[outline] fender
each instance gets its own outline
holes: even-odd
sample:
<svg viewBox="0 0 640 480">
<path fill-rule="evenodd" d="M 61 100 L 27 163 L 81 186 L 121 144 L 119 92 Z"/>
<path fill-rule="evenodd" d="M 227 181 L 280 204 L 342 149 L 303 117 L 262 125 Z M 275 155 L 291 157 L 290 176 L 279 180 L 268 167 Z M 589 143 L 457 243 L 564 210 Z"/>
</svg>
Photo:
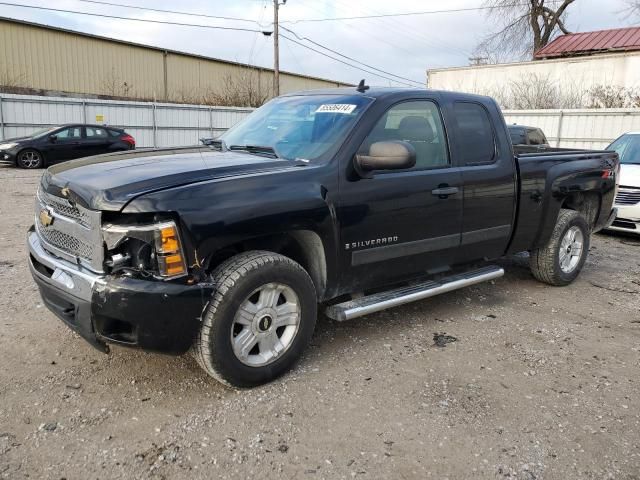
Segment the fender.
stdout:
<svg viewBox="0 0 640 480">
<path fill-rule="evenodd" d="M 601 204 L 615 193 L 615 178 L 602 178 L 603 171 L 610 169 L 615 163 L 615 153 L 610 151 L 608 156 L 596 151 L 587 153 L 576 152 L 570 156 L 559 154 L 539 155 L 541 154 L 523 155 L 518 157 L 521 174 L 520 208 L 519 221 L 509 253 L 532 249 L 545 245 L 552 233 L 560 210 L 572 196 L 578 194 L 597 193 Z M 599 224 L 602 216 L 609 214 L 599 209 L 595 216 L 595 225 Z"/>
<path fill-rule="evenodd" d="M 171 212 L 179 218 L 189 264 L 204 265 L 217 252 L 234 244 L 262 237 L 301 231 L 314 232 L 322 241 L 326 263 L 326 285 L 329 293 L 337 282 L 337 249 L 338 229 L 336 223 L 333 194 L 337 189 L 335 170 L 326 165 L 293 167 L 275 172 L 261 172 L 250 175 L 223 178 L 171 188 L 142 195 L 125 206 L 122 213 L 131 214 Z"/>
</svg>

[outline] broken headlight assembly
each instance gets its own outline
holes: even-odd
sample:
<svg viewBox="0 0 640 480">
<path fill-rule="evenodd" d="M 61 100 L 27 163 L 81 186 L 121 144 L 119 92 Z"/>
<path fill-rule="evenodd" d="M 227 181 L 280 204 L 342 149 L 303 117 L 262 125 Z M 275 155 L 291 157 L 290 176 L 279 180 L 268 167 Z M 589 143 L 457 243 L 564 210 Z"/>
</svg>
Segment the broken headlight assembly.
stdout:
<svg viewBox="0 0 640 480">
<path fill-rule="evenodd" d="M 105 263 L 111 272 L 115 273 L 120 271 L 139 274 L 145 277 L 153 277 L 165 280 L 181 277 L 187 274 L 187 269 L 185 256 L 177 227 L 175 221 L 165 221 L 146 225 L 129 225 L 107 224 L 102 227 L 103 236 L 108 250 Z"/>
</svg>

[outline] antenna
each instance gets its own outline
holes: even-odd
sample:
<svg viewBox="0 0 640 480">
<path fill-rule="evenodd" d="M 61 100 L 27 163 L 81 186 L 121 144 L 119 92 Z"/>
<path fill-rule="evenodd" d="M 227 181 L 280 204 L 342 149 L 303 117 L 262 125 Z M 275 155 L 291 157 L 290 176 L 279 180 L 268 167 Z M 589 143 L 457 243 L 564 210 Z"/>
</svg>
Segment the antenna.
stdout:
<svg viewBox="0 0 640 480">
<path fill-rule="evenodd" d="M 362 79 L 359 83 L 357 88 L 356 90 L 361 93 L 363 93 L 370 88 L 368 85 L 365 85 L 365 79 Z"/>
</svg>

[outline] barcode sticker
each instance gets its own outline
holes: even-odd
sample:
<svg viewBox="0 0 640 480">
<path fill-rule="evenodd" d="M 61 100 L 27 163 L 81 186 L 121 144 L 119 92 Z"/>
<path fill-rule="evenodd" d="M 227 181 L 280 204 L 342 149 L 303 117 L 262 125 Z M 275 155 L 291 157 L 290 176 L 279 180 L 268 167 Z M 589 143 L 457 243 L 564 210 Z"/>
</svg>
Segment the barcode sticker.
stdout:
<svg viewBox="0 0 640 480">
<path fill-rule="evenodd" d="M 336 113 L 349 114 L 353 112 L 357 106 L 352 104 L 324 104 L 319 107 L 314 113 Z"/>
</svg>

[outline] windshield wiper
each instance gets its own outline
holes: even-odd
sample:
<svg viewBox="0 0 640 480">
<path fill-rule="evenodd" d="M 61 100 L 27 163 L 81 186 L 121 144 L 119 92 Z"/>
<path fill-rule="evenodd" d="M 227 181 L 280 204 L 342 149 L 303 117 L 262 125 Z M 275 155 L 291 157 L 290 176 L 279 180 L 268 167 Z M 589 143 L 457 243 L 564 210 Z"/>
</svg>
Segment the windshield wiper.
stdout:
<svg viewBox="0 0 640 480">
<path fill-rule="evenodd" d="M 225 144 L 223 140 L 216 140 L 212 138 L 201 138 L 200 141 L 201 141 L 203 145 L 211 147 L 219 151 L 222 151 L 226 149 L 226 148 Z"/>
<path fill-rule="evenodd" d="M 245 145 L 232 145 L 228 147 L 228 150 L 234 151 L 245 151 L 251 154 L 266 156 L 273 158 L 279 158 L 279 157 L 274 148 L 269 146 Z"/>
</svg>

